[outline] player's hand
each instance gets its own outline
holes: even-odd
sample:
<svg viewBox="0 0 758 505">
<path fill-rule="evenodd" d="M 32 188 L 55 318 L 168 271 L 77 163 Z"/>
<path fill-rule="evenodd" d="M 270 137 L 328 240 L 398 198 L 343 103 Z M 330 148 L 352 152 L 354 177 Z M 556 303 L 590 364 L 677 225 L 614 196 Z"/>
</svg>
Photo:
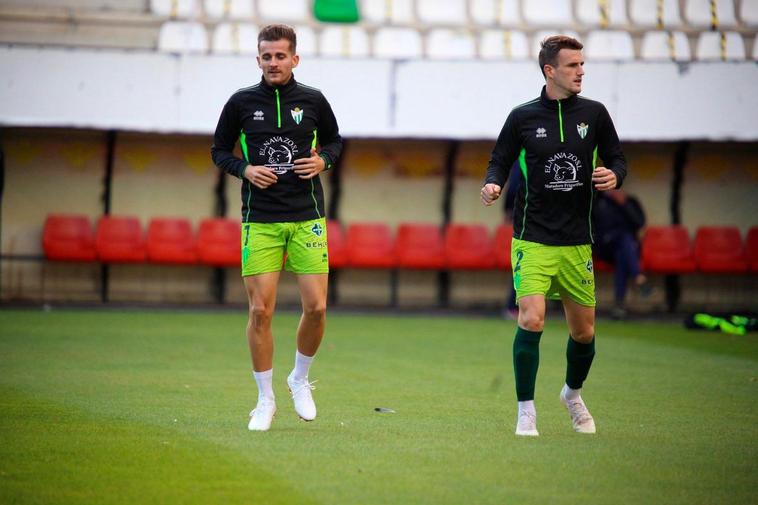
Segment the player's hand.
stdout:
<svg viewBox="0 0 758 505">
<path fill-rule="evenodd" d="M 265 189 L 274 184 L 278 181 L 278 178 L 272 170 L 264 166 L 258 166 L 248 165 L 245 169 L 244 174 L 245 178 L 255 186 L 261 189 Z"/>
<path fill-rule="evenodd" d="M 617 185 L 617 177 L 615 173 L 605 167 L 596 167 L 592 175 L 592 180 L 596 189 L 600 191 L 605 191 L 615 189 Z"/>
<path fill-rule="evenodd" d="M 482 203 L 486 206 L 491 206 L 500 196 L 502 187 L 493 183 L 488 183 L 483 186 L 481 190 L 480 195 Z"/>
<path fill-rule="evenodd" d="M 295 166 L 294 170 L 301 179 L 310 179 L 316 176 L 325 169 L 325 160 L 319 156 L 315 148 L 311 148 L 311 156 L 307 158 L 301 158 L 294 161 Z"/>
</svg>

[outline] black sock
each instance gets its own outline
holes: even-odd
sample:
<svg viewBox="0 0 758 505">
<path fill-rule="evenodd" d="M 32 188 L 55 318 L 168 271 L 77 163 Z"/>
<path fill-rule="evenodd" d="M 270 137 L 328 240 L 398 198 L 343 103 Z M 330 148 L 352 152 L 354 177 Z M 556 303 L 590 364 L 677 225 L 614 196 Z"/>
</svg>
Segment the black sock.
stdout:
<svg viewBox="0 0 758 505">
<path fill-rule="evenodd" d="M 517 397 L 518 401 L 528 401 L 534 399 L 536 377 L 539 364 L 539 342 L 543 331 L 535 332 L 526 330 L 518 326 L 513 345 L 513 358 Z"/>
<path fill-rule="evenodd" d="M 587 344 L 580 343 L 575 341 L 569 336 L 566 353 L 567 360 L 566 383 L 570 389 L 580 389 L 585 381 L 592 363 L 595 353 L 595 340 L 594 335 L 591 342 Z"/>
</svg>

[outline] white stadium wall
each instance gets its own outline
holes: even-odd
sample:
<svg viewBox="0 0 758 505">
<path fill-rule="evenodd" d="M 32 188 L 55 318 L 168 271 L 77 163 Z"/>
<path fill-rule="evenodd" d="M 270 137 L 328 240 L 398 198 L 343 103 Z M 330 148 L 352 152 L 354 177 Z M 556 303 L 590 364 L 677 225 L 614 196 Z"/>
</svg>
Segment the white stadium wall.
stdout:
<svg viewBox="0 0 758 505">
<path fill-rule="evenodd" d="M 107 50 L 33 48 L 6 46 L 0 48 L 0 126 L 68 127 L 205 134 L 212 132 L 224 102 L 233 91 L 258 81 L 260 74 L 253 57 L 163 54 L 151 52 Z M 299 80 L 323 89 L 338 117 L 344 137 L 392 137 L 495 139 L 510 108 L 536 96 L 543 79 L 535 62 L 468 62 L 357 60 L 304 58 L 295 73 Z M 754 92 L 758 76 L 757 63 L 591 63 L 587 64 L 583 95 L 606 103 L 622 139 L 629 141 L 659 141 L 692 139 L 758 141 L 758 93 Z"/>
</svg>

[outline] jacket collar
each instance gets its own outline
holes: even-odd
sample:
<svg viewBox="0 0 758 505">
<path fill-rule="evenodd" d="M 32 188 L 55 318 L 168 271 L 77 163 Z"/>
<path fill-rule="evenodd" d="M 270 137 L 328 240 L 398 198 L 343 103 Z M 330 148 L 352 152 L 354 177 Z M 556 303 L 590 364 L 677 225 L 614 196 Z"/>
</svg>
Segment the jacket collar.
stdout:
<svg viewBox="0 0 758 505">
<path fill-rule="evenodd" d="M 540 102 L 546 107 L 550 109 L 557 110 L 558 108 L 558 100 L 553 100 L 549 98 L 546 93 L 546 86 L 543 86 L 540 97 Z M 573 95 L 569 97 L 561 100 L 560 100 L 562 108 L 570 107 L 577 102 L 577 95 Z"/>
<path fill-rule="evenodd" d="M 279 90 L 280 94 L 286 94 L 297 86 L 297 82 L 293 73 L 289 81 L 285 85 L 281 86 L 272 86 L 268 84 L 263 76 L 261 78 L 261 88 L 274 95 L 274 90 L 277 89 Z"/>
</svg>

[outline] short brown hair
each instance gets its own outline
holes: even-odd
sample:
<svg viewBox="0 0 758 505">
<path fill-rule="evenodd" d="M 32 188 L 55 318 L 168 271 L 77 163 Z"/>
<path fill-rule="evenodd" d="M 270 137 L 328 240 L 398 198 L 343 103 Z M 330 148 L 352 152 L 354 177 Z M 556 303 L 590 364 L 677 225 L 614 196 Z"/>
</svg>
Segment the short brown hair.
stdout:
<svg viewBox="0 0 758 505">
<path fill-rule="evenodd" d="M 258 35 L 258 45 L 259 49 L 261 41 L 276 41 L 284 39 L 290 42 L 290 50 L 294 55 L 296 52 L 296 47 L 297 43 L 296 34 L 293 28 L 287 25 L 281 24 L 271 24 L 262 28 Z"/>
<path fill-rule="evenodd" d="M 579 50 L 583 49 L 583 44 L 574 38 L 562 35 L 546 37 L 541 43 L 541 48 L 538 56 L 540 68 L 545 77 L 544 66 L 548 64 L 554 67 L 558 65 L 558 54 L 561 49 L 566 49 Z"/>
</svg>

